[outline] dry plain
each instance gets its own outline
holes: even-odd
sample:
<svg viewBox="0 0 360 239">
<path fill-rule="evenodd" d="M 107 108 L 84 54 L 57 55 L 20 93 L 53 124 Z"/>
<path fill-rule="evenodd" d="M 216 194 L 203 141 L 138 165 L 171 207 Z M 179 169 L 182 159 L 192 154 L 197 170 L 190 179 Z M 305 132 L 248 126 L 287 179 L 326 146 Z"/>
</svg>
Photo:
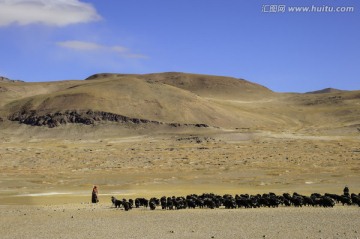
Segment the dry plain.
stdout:
<svg viewBox="0 0 360 239">
<path fill-rule="evenodd" d="M 140 136 L 113 139 L 66 141 L 68 140 L 34 140 L 30 142 L 1 143 L 1 199 L 2 203 L 36 204 L 49 197 L 49 203 L 55 202 L 59 198 L 65 202 L 87 202 L 92 185 L 99 185 L 101 201 L 109 201 L 110 194 L 123 197 L 177 195 L 207 192 L 240 194 L 238 193 L 295 192 L 307 194 L 314 192 L 325 193 L 340 193 L 346 184 L 355 192 L 360 192 L 360 154 L 359 141 L 350 137 L 277 135 L 258 133 L 227 132 L 219 134 L 215 133 L 203 135 L 181 134 L 174 135 Z M 47 193 L 47 197 L 40 196 Z"/>
<path fill-rule="evenodd" d="M 86 140 L 66 141 L 53 140 L 11 143 L 3 143 L 1 148 L 2 166 L 3 172 L 1 176 L 1 227 L 3 234 L 2 238 L 121 238 L 359 238 L 359 207 L 338 205 L 333 208 L 306 207 L 300 208 L 290 207 L 228 210 L 224 209 L 203 209 L 172 211 L 137 209 L 127 212 L 122 209 L 114 209 L 109 199 L 112 195 L 121 198 L 180 196 L 192 193 L 212 192 L 220 194 L 261 193 L 272 192 L 279 193 L 296 191 L 303 194 L 332 192 L 340 194 L 344 185 L 348 185 L 352 192 L 359 192 L 359 169 L 360 165 L 358 140 L 351 137 L 318 137 L 237 132 L 217 133 L 199 132 L 196 136 L 184 133 L 174 135 L 142 136 L 96 140 Z M 100 190 L 100 203 L 96 205 L 89 204 L 92 184 L 98 185 Z"/>
<path fill-rule="evenodd" d="M 212 192 L 217 194 L 266 193 L 341 193 L 346 184 L 352 192 L 360 193 L 360 95 L 359 91 L 316 94 L 281 94 L 243 80 L 177 73 L 142 75 L 96 75 L 85 81 L 68 81 L 49 83 L 0 82 L 0 188 L 1 224 L 4 238 L 96 238 L 100 237 L 143 238 L 242 238 L 358 238 L 360 207 L 338 205 L 333 209 L 315 208 L 244 209 L 190 210 L 167 212 L 138 209 L 128 212 L 112 208 L 109 198 L 113 195 L 119 198 L 178 196 L 194 193 Z M 92 185 L 99 185 L 100 205 L 89 204 Z"/>
</svg>

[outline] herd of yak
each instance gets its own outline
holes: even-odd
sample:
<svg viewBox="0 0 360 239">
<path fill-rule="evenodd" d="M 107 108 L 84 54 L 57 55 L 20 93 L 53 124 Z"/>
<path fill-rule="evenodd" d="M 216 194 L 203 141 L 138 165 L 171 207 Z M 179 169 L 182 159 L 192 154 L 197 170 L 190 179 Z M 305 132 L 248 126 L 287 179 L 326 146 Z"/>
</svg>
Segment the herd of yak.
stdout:
<svg viewBox="0 0 360 239">
<path fill-rule="evenodd" d="M 346 191 L 343 195 L 331 194 L 326 193 L 322 195 L 318 193 L 314 193 L 309 196 L 301 195 L 295 192 L 291 196 L 288 192 L 281 195 L 277 195 L 274 193 L 252 195 L 244 194 L 232 196 L 229 193 L 222 196 L 210 193 L 205 193 L 201 195 L 192 194 L 185 197 L 168 197 L 164 196 L 160 198 L 152 198 L 149 200 L 144 198 L 128 199 L 119 200 L 111 196 L 111 200 L 116 209 L 123 207 L 125 211 L 135 208 L 145 207 L 154 210 L 158 207 L 160 207 L 164 210 L 205 208 L 213 209 L 223 207 L 227 209 L 244 208 L 273 207 L 285 206 L 288 207 L 292 206 L 299 207 L 305 206 L 334 207 L 336 203 L 344 205 L 358 205 L 360 208 L 360 194 L 350 194 Z"/>
</svg>

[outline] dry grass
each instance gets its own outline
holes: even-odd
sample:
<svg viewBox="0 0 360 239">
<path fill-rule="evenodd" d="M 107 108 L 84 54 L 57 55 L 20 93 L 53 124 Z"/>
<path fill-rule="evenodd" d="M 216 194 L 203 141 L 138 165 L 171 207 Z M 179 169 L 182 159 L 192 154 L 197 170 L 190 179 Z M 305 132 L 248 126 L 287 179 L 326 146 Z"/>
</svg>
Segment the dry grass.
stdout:
<svg viewBox="0 0 360 239">
<path fill-rule="evenodd" d="M 351 137 L 328 137 L 274 134 L 230 132 L 203 132 L 196 136 L 184 133 L 171 135 L 143 136 L 103 138 L 99 140 L 92 138 L 78 140 L 30 139 L 25 142 L 17 142 L 13 139 L 0 145 L 0 165 L 3 171 L 0 180 L 0 187 L 3 192 L 0 199 L 4 204 L 15 200 L 21 203 L 36 203 L 45 199 L 40 197 L 19 197 L 18 195 L 55 192 L 66 193 L 60 200 L 68 200 L 74 202 L 87 201 L 88 193 L 94 183 L 100 186 L 101 199 L 107 201 L 111 194 L 127 197 L 144 196 L 181 195 L 206 192 L 223 193 L 262 193 L 272 191 L 276 193 L 291 192 L 307 193 L 318 192 L 341 193 L 342 186 L 347 185 L 356 192 L 360 192 L 360 171 L 359 139 Z M 51 202 L 52 197 L 45 197 Z"/>
</svg>

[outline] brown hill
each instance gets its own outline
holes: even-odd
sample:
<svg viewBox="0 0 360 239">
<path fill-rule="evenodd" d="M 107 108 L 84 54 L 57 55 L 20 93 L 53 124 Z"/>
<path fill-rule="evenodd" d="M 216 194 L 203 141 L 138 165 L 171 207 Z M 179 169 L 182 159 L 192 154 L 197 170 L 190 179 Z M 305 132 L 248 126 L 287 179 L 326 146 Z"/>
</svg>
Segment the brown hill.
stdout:
<svg viewBox="0 0 360 239">
<path fill-rule="evenodd" d="M 283 132 L 311 132 L 340 130 L 348 132 L 358 133 L 356 129 L 359 124 L 360 112 L 359 108 L 360 96 L 360 91 L 341 92 L 325 94 L 287 94 L 275 93 L 263 86 L 241 79 L 227 77 L 170 72 L 164 73 L 139 75 L 133 74 L 96 74 L 82 81 L 68 81 L 33 83 L 15 82 L 0 82 L 0 116 L 2 120 L 0 127 L 13 127 L 19 123 L 37 126 L 41 125 L 52 127 L 63 125 L 96 124 L 103 122 L 115 122 L 124 124 L 165 125 L 173 127 L 180 126 L 190 126 L 229 129 L 242 129 Z M 44 127 L 38 127 L 40 131 Z"/>
<path fill-rule="evenodd" d="M 138 79 L 144 80 L 148 83 L 153 84 L 164 84 L 185 90 L 194 93 L 203 97 L 217 97 L 233 99 L 244 96 L 249 97 L 254 97 L 258 98 L 261 93 L 267 94 L 271 93 L 271 90 L 258 84 L 247 81 L 243 79 L 238 79 L 230 77 L 213 76 L 209 75 L 193 74 L 174 72 L 168 72 L 164 73 L 160 73 L 140 75 L 111 74 L 105 73 L 92 75 L 85 80 L 123 79 L 130 77 L 135 77 Z"/>
<path fill-rule="evenodd" d="M 307 92 L 305 93 L 308 94 L 317 94 L 332 93 L 344 92 L 346 91 L 337 89 L 333 88 L 326 88 L 324 89 L 315 91 Z"/>
</svg>

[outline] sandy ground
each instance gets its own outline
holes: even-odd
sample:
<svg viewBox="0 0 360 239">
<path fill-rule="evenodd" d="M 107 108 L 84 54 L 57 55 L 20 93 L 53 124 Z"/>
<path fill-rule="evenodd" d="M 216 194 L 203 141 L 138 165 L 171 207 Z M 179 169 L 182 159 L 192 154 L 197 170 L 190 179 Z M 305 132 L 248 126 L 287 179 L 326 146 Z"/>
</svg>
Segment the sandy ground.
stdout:
<svg viewBox="0 0 360 239">
<path fill-rule="evenodd" d="M 137 209 L 127 212 L 111 207 L 110 197 L 124 198 L 174 196 L 184 196 L 190 193 L 200 194 L 206 192 L 220 194 L 261 193 L 274 192 L 278 194 L 296 192 L 307 195 L 314 192 L 341 194 L 344 186 L 348 185 L 351 193 L 360 193 L 360 141 L 358 136 L 319 136 L 281 133 L 251 132 L 238 131 L 190 134 L 189 133 L 128 137 L 114 137 L 107 139 L 87 139 L 81 138 L 77 140 L 45 139 L 36 138 L 24 140 L 8 139 L 0 143 L 0 220 L 1 238 L 186 238 L 360 238 L 360 208 L 355 206 L 337 206 L 333 208 L 299 208 L 255 209 L 217 210 L 203 209 L 172 211 Z M 96 205 L 89 204 L 92 185 L 99 185 L 100 204 Z"/>
<path fill-rule="evenodd" d="M 1 239 L 30 238 L 128 238 L 242 238 L 360 238 L 360 208 L 353 206 L 337 206 L 333 208 L 314 208 L 310 207 L 296 208 L 284 208 L 236 209 L 232 210 L 222 209 L 202 209 L 171 211 L 163 211 L 159 208 L 152 212 L 148 209 L 137 209 L 127 212 L 121 209 L 111 208 L 111 204 L 104 203 L 99 205 L 83 204 L 70 204 L 54 206 L 1 206 L 0 219 Z"/>
</svg>

